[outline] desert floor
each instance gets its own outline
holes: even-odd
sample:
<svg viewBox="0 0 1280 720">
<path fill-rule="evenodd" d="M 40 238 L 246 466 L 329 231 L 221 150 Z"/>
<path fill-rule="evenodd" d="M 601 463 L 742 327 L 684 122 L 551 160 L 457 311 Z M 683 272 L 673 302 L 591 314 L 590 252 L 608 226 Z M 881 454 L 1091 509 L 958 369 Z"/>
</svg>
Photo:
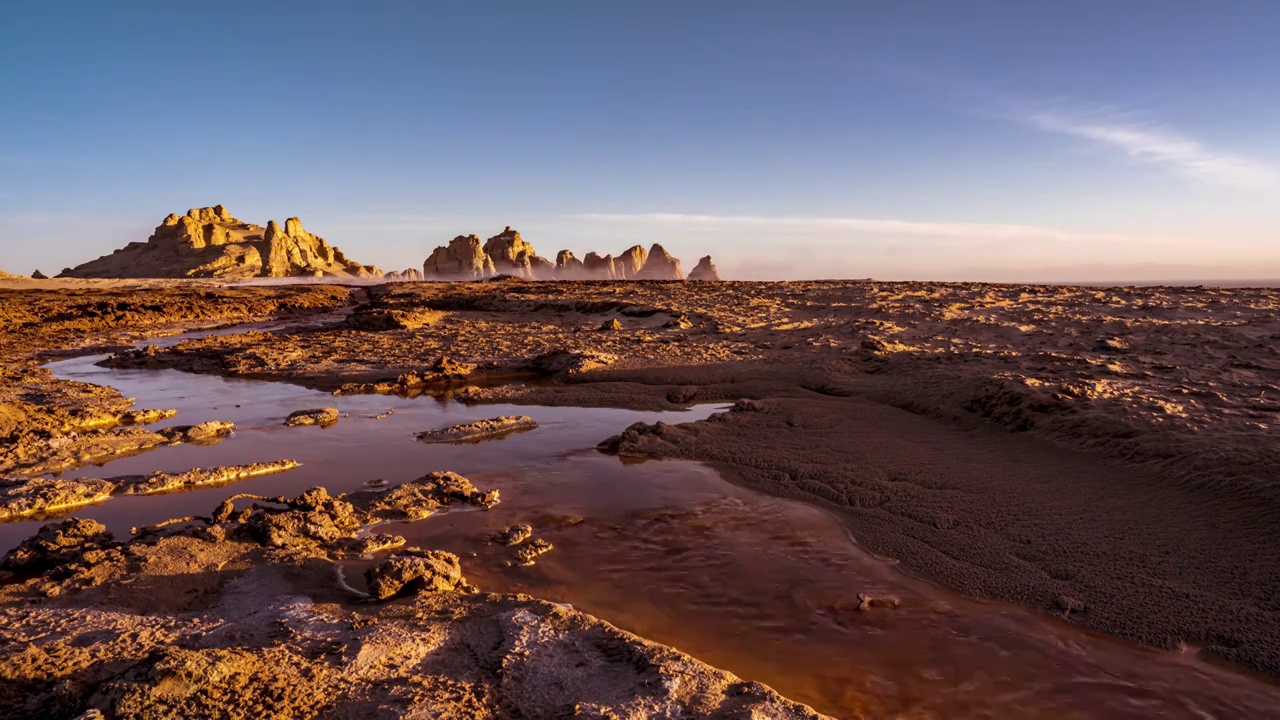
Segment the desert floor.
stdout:
<svg viewBox="0 0 1280 720">
<path fill-rule="evenodd" d="M 517 594 L 459 591 L 466 582 L 433 564 L 425 591 L 389 603 L 356 603 L 332 584 L 333 560 L 386 556 L 369 529 L 386 520 L 378 491 L 336 488 L 337 500 L 303 499 L 295 493 L 196 516 L 110 541 L 75 508 L 123 505 L 142 488 L 216 481 L 206 474 L 139 478 L 153 449 L 218 441 L 154 425 L 172 414 L 146 413 L 109 387 L 61 379 L 42 363 L 77 355 L 110 355 L 102 365 L 119 371 L 172 369 L 226 378 L 278 381 L 343 398 L 433 396 L 477 408 L 622 408 L 649 414 L 717 403 L 728 411 L 600 429 L 601 449 L 626 459 L 667 458 L 706 463 L 743 489 L 820 508 L 871 554 L 896 560 L 898 570 L 969 598 L 1014 603 L 1062 623 L 1255 671 L 1260 699 L 1280 672 L 1280 454 L 1274 423 L 1280 408 L 1280 293 L 1269 289 L 1107 288 L 876 282 L 732 283 L 405 283 L 359 287 L 7 282 L 0 292 L 0 439 L 3 511 L 16 520 L 56 520 L 41 540 L 27 542 L 0 594 L 6 643 L 0 674 L 0 703 L 18 715 L 56 706 L 57 716 L 74 717 L 91 706 L 119 716 L 201 712 L 228 706 L 230 694 L 251 697 L 236 713 L 449 713 L 459 717 L 544 716 L 643 717 L 675 712 L 724 717 L 817 716 L 771 691 L 573 610 Z M 257 327 L 133 349 L 131 343 L 184 330 L 266 321 Z M 416 485 L 440 507 L 471 497 L 440 492 L 426 477 Z M 235 679 L 216 690 L 196 680 L 211 672 Z M 85 471 L 94 464 L 128 468 L 133 476 Z M 426 549 L 399 555 L 425 562 Z"/>
</svg>

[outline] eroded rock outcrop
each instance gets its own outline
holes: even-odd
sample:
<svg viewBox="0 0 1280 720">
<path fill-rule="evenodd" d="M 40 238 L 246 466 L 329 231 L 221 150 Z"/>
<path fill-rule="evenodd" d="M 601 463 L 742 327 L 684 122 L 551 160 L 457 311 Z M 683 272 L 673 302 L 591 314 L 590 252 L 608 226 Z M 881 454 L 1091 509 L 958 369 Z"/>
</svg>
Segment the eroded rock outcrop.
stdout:
<svg viewBox="0 0 1280 720">
<path fill-rule="evenodd" d="M 609 255 L 601 256 L 594 252 L 588 252 L 583 259 L 583 270 L 587 279 L 600 280 L 610 280 L 619 279 L 613 256 Z"/>
<path fill-rule="evenodd" d="M 655 244 L 650 248 L 644 263 L 639 272 L 634 275 L 633 279 L 640 280 L 684 280 L 680 262 L 669 253 L 659 244 Z"/>
<path fill-rule="evenodd" d="M 636 244 L 623 252 L 615 261 L 616 279 L 628 280 L 635 279 L 647 262 L 648 254 L 642 246 Z"/>
<path fill-rule="evenodd" d="M 391 281 L 414 282 L 423 280 L 423 276 L 421 271 L 415 268 L 408 268 L 402 271 L 395 271 L 387 272 L 383 277 L 383 279 Z"/>
<path fill-rule="evenodd" d="M 494 262 L 486 252 L 486 248 L 477 235 L 461 236 L 456 237 L 446 246 L 437 247 L 424 263 L 423 279 L 452 280 L 478 280 L 492 277 L 496 272 Z"/>
<path fill-rule="evenodd" d="M 538 254 L 532 245 L 523 239 L 519 233 L 508 226 L 500 233 L 481 243 L 477 235 L 457 236 L 446 246 L 438 246 L 424 263 L 424 277 L 428 279 L 451 280 L 479 280 L 497 276 L 533 280 L 626 280 L 639 279 L 662 280 L 684 280 L 680 261 L 656 243 L 647 251 L 640 245 L 632 246 L 616 257 L 589 251 L 581 260 L 569 249 L 559 250 L 554 263 Z M 719 280 L 715 266 L 708 255 L 703 259 L 688 279 Z M 401 274 L 390 273 L 388 279 L 403 279 Z"/>
<path fill-rule="evenodd" d="M 567 249 L 560 251 L 557 255 L 555 270 L 558 279 L 567 280 L 572 280 L 587 279 L 583 262 L 575 257 L 573 253 Z"/>
<path fill-rule="evenodd" d="M 507 274 L 529 279 L 534 279 L 533 262 L 536 252 L 532 245 L 523 240 L 519 233 L 508 226 L 503 232 L 486 240 L 483 248 L 484 252 L 491 260 L 498 275 Z"/>
<path fill-rule="evenodd" d="M 713 262 L 711 256 L 703 256 L 690 273 L 687 279 L 691 281 L 717 281 L 721 280 L 717 268 Z"/>
<path fill-rule="evenodd" d="M 232 216 L 223 205 L 193 209 L 185 215 L 169 214 L 146 242 L 133 242 L 109 255 L 64 271 L 59 277 L 86 278 L 216 278 L 236 280 L 293 277 L 349 277 L 374 278 L 383 276 L 377 268 L 352 261 L 325 240 L 305 230 L 298 218 L 288 218 L 283 226 L 271 220 L 266 227 L 244 222 Z"/>
</svg>

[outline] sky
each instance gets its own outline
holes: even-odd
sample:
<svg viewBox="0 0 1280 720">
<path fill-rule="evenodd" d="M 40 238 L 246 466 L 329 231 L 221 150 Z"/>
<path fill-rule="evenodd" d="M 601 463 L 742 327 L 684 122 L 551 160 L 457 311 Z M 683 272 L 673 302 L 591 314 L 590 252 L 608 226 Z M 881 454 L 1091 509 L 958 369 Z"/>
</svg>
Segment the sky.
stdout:
<svg viewBox="0 0 1280 720">
<path fill-rule="evenodd" d="M 419 266 L 433 248 L 460 234 L 494 235 L 510 224 L 548 258 L 561 249 L 617 253 L 633 244 L 661 243 L 689 267 L 710 253 L 725 277 L 739 279 L 859 278 L 1012 281 L 1133 281 L 1280 277 L 1280 2 L 1178 0 L 777 2 L 367 2 L 6 2 L 0 11 L 0 267 L 9 272 L 59 271 L 147 237 L 167 213 L 221 203 L 242 220 L 263 224 L 293 216 L 359 261 L 390 269 Z"/>
</svg>

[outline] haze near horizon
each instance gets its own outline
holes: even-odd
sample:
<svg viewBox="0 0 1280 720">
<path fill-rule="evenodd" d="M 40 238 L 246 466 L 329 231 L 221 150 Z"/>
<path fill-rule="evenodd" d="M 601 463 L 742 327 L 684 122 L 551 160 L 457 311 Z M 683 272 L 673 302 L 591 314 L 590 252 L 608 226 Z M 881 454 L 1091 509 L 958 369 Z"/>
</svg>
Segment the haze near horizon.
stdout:
<svg viewBox="0 0 1280 720">
<path fill-rule="evenodd" d="M 375 1 L 357 10 L 340 3 L 225 3 L 202 10 L 152 2 L 62 8 L 33 2 L 9 2 L 0 10 L 1 106 L 0 217 L 4 271 L 54 273 L 145 238 L 167 213 L 220 203 L 251 223 L 295 216 L 352 257 L 388 269 L 419 267 L 432 248 L 459 234 L 493 235 L 510 224 L 545 255 L 559 250 L 616 252 L 630 245 L 660 242 L 688 265 L 710 253 L 727 279 L 843 278 L 1027 281 L 1199 280 L 1280 278 L 1280 104 L 1271 90 L 1280 65 L 1280 7 L 1266 2 L 1077 4 L 1068 7 L 992 1 L 960 7 L 950 3 L 652 3 L 627 8 L 584 2 L 498 3 L 479 9 Z"/>
</svg>

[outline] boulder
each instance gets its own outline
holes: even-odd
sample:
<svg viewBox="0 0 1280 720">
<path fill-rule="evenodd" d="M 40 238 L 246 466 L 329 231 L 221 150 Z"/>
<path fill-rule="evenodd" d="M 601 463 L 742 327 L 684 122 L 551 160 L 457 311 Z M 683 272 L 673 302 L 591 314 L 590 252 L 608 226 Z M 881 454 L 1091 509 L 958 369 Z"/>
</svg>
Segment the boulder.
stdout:
<svg viewBox="0 0 1280 720">
<path fill-rule="evenodd" d="M 491 260 L 497 274 L 512 275 L 528 279 L 535 278 L 532 265 L 533 259 L 538 256 L 532 245 L 524 241 L 518 232 L 507 226 L 503 232 L 486 240 L 484 244 L 484 252 Z"/>
<path fill-rule="evenodd" d="M 623 252 L 615 261 L 617 279 L 629 280 L 635 278 L 647 262 L 648 254 L 643 247 L 636 245 Z"/>
<path fill-rule="evenodd" d="M 691 281 L 718 281 L 721 279 L 717 269 L 710 256 L 704 256 L 690 273 L 687 279 Z"/>
<path fill-rule="evenodd" d="M 684 278 L 679 260 L 670 255 L 660 244 L 654 244 L 648 252 L 646 260 L 640 270 L 632 278 L 638 280 L 683 280 Z"/>
<path fill-rule="evenodd" d="M 366 571 L 365 578 L 371 595 L 380 600 L 388 600 L 398 596 L 426 592 L 471 592 L 472 588 L 463 577 L 458 557 L 450 553 L 441 551 L 423 551 L 417 553 L 395 555 Z"/>
<path fill-rule="evenodd" d="M 594 252 L 588 252 L 583 260 L 583 271 L 586 279 L 599 280 L 610 280 L 619 279 L 618 271 L 612 255 L 601 256 Z"/>
<path fill-rule="evenodd" d="M 182 216 L 169 214 L 146 242 L 133 242 L 111 254 L 77 267 L 64 270 L 60 277 L 89 278 L 214 278 L 237 280 L 267 277 L 273 278 L 318 276 L 329 277 L 381 277 L 382 273 L 375 267 L 352 261 L 323 239 L 306 231 L 298 218 L 288 218 L 283 227 L 271 220 L 265 228 L 236 219 L 223 205 L 193 209 Z"/>
<path fill-rule="evenodd" d="M 31 275 L 32 279 L 44 280 L 49 278 L 37 268 Z"/>
<path fill-rule="evenodd" d="M 424 264 L 422 279 L 455 280 L 477 280 L 489 278 L 496 274 L 493 262 L 486 253 L 478 236 L 457 236 L 446 246 L 438 246 Z"/>
</svg>

